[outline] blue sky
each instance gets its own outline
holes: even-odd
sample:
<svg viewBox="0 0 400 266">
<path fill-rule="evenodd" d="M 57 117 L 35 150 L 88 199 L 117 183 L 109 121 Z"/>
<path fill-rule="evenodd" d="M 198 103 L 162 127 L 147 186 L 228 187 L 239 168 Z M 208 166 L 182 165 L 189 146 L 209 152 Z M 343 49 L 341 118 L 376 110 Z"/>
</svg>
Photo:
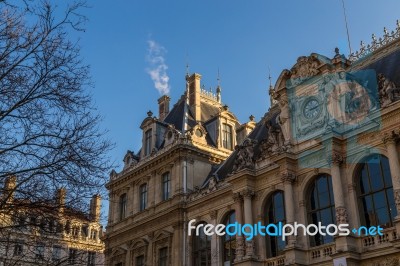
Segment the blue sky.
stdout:
<svg viewBox="0 0 400 266">
<path fill-rule="evenodd" d="M 221 75 L 222 99 L 237 116 L 243 124 L 252 113 L 258 120 L 266 112 L 269 106 L 268 93 L 268 67 L 270 67 L 273 83 L 284 68 L 291 68 L 299 56 L 316 52 L 330 57 L 334 57 L 334 48 L 339 47 L 342 53 L 349 54 L 341 0 L 293 0 L 283 1 L 253 0 L 249 1 L 227 0 L 206 0 L 200 1 L 166 0 L 97 1 L 89 1 L 91 8 L 83 11 L 89 20 L 85 33 L 81 35 L 82 56 L 87 64 L 91 65 L 91 72 L 95 86 L 93 95 L 100 114 L 104 117 L 102 127 L 109 130 L 108 137 L 117 145 L 110 155 L 121 167 L 123 157 L 128 149 L 138 152 L 141 142 L 141 133 L 139 126 L 149 109 L 157 113 L 157 100 L 160 96 L 147 70 L 152 67 L 147 59 L 149 40 L 165 48 L 163 58 L 169 80 L 170 96 L 173 104 L 184 91 L 186 63 L 189 62 L 191 72 L 200 73 L 207 89 L 216 87 L 218 67 Z M 360 41 L 370 42 L 372 33 L 382 37 L 384 25 L 391 31 L 395 29 L 396 20 L 400 18 L 400 2 L 396 0 L 375 1 L 347 0 L 346 5 L 352 46 L 353 50 L 358 50 Z"/>
</svg>

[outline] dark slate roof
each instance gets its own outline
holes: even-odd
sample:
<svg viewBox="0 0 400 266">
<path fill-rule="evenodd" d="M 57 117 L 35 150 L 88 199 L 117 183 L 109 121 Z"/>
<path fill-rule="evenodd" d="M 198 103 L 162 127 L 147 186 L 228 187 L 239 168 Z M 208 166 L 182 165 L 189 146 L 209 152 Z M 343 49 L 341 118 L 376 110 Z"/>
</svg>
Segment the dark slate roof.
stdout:
<svg viewBox="0 0 400 266">
<path fill-rule="evenodd" d="M 183 129 L 183 122 L 184 110 L 185 102 L 183 97 L 181 97 L 181 99 L 176 103 L 172 109 L 165 118 L 163 122 L 167 124 L 169 124 L 174 125 L 177 130 L 182 131 Z"/>
<path fill-rule="evenodd" d="M 254 149 L 254 155 L 256 158 L 259 153 L 259 147 L 261 142 L 268 137 L 268 133 L 265 124 L 268 123 L 274 128 L 279 127 L 276 121 L 279 111 L 277 108 L 273 108 L 267 113 L 265 115 L 257 124 L 253 131 L 249 134 L 247 138 L 258 141 Z M 236 157 L 238 152 L 236 149 L 224 162 L 217 167 L 212 168 L 208 176 L 204 182 L 202 187 L 206 187 L 211 177 L 215 176 L 219 182 L 220 181 L 226 178 L 232 171 Z"/>
<path fill-rule="evenodd" d="M 204 122 L 205 122 L 211 119 L 216 116 L 220 112 L 220 108 L 216 106 L 211 105 L 207 103 L 202 102 L 201 105 L 201 121 Z"/>
<path fill-rule="evenodd" d="M 400 85 L 400 49 L 396 51 L 395 51 L 384 57 L 375 62 L 368 65 L 364 67 L 362 67 L 363 70 L 370 69 L 374 69 L 377 74 L 381 73 L 387 78 L 398 86 Z M 357 66 L 358 63 L 355 63 L 354 67 L 358 67 Z M 360 60 L 360 62 L 364 61 L 365 60 Z"/>
</svg>

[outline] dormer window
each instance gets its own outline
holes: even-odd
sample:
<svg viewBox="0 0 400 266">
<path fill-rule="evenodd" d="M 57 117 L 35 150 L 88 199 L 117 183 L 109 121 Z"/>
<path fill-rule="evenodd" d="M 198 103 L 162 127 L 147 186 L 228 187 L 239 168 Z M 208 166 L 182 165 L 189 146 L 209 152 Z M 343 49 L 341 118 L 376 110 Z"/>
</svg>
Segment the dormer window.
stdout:
<svg viewBox="0 0 400 266">
<path fill-rule="evenodd" d="M 151 152 L 152 136 L 152 129 L 150 129 L 145 132 L 145 141 L 144 146 L 145 156 L 148 156 Z"/>
<path fill-rule="evenodd" d="M 222 144 L 223 148 L 230 150 L 233 150 L 233 141 L 232 130 L 232 126 L 229 125 L 225 123 L 223 124 L 222 125 Z"/>
</svg>

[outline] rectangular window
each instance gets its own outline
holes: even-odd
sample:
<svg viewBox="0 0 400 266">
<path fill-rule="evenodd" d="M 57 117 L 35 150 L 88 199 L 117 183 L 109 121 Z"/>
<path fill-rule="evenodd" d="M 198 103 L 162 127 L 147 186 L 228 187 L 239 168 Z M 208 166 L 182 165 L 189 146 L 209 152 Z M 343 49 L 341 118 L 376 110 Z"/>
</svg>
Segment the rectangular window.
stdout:
<svg viewBox="0 0 400 266">
<path fill-rule="evenodd" d="M 52 254 L 52 258 L 53 262 L 59 263 L 58 262 L 60 261 L 61 257 L 61 247 L 59 246 L 53 246 Z"/>
<path fill-rule="evenodd" d="M 91 235 L 90 238 L 94 240 L 97 238 L 97 230 L 92 229 L 91 231 Z"/>
<path fill-rule="evenodd" d="M 140 195 L 140 211 L 141 211 L 145 210 L 147 206 L 146 207 L 147 203 L 147 184 L 142 184 L 144 185 L 141 185 L 139 189 Z"/>
<path fill-rule="evenodd" d="M 125 193 L 121 195 L 119 201 L 119 208 L 120 220 L 124 219 L 126 216 L 127 200 L 127 194 Z"/>
<path fill-rule="evenodd" d="M 77 252 L 79 252 L 75 249 L 69 249 L 69 253 L 68 262 L 70 265 L 75 265 L 77 260 Z"/>
<path fill-rule="evenodd" d="M 162 175 L 162 199 L 163 201 L 169 199 L 170 197 L 170 174 L 171 173 L 167 172 Z"/>
<path fill-rule="evenodd" d="M 145 148 L 144 146 L 145 152 L 145 156 L 149 155 L 151 152 L 152 136 L 152 130 L 150 129 L 145 132 Z"/>
<path fill-rule="evenodd" d="M 14 256 L 21 256 L 23 253 L 23 244 L 21 243 L 16 243 L 14 247 Z"/>
<path fill-rule="evenodd" d="M 95 266 L 96 253 L 94 252 L 88 252 L 88 261 L 87 266 Z"/>
<path fill-rule="evenodd" d="M 35 258 L 39 260 L 43 260 L 44 258 L 44 252 L 45 248 L 44 244 L 38 244 L 36 247 L 35 254 Z"/>
<path fill-rule="evenodd" d="M 223 148 L 230 150 L 233 150 L 233 142 L 232 131 L 232 127 L 229 125 L 224 123 L 222 129 L 222 140 Z"/>
<path fill-rule="evenodd" d="M 136 262 L 135 266 L 143 266 L 145 265 L 144 260 L 144 255 L 143 255 L 136 257 Z"/>
<path fill-rule="evenodd" d="M 168 264 L 168 248 L 166 247 L 164 248 L 159 249 L 159 261 L 158 266 L 167 266 Z"/>
</svg>

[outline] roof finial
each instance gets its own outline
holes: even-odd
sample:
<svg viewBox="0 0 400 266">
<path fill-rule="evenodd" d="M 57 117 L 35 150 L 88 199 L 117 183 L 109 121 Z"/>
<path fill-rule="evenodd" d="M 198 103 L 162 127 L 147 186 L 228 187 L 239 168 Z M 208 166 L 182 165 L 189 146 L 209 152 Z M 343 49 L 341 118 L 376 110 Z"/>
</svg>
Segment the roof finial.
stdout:
<svg viewBox="0 0 400 266">
<path fill-rule="evenodd" d="M 219 68 L 218 66 L 217 81 L 218 84 L 216 90 L 217 101 L 220 103 L 222 102 L 221 95 L 220 77 L 220 73 Z"/>
<path fill-rule="evenodd" d="M 189 77 L 189 63 L 188 60 L 189 62 L 188 58 L 188 54 L 186 52 L 186 77 Z"/>
<path fill-rule="evenodd" d="M 219 68 L 218 66 L 217 79 L 217 84 L 219 88 L 220 85 L 220 73 Z"/>
<path fill-rule="evenodd" d="M 268 66 L 269 74 L 268 78 L 269 80 L 269 85 L 271 89 L 272 86 L 272 80 L 271 75 L 270 66 Z"/>
</svg>

